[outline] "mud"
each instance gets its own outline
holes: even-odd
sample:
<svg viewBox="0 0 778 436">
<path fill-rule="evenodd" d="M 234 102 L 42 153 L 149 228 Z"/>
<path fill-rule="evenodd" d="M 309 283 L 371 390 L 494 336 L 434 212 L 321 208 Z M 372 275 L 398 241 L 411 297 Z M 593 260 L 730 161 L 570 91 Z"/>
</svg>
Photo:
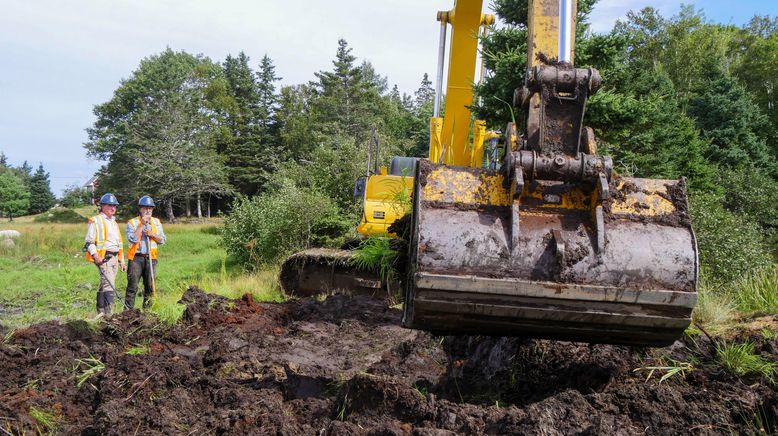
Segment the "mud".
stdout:
<svg viewBox="0 0 778 436">
<path fill-rule="evenodd" d="M 0 428 L 10 434 L 57 432 L 63 434 L 318 434 L 330 435 L 573 434 L 752 434 L 775 431 L 778 402 L 777 390 L 763 379 L 734 377 L 713 362 L 704 336 L 660 350 L 486 337 L 437 337 L 399 327 L 401 312 L 378 299 L 332 296 L 323 301 L 305 299 L 276 304 L 260 304 L 247 297 L 234 301 L 190 289 L 181 300 L 187 305 L 185 315 L 175 327 L 167 327 L 137 311 L 128 311 L 97 324 L 75 321 L 64 324 L 49 322 L 19 330 L 0 346 Z M 694 364 L 695 370 L 660 383 L 661 370 L 645 381 L 649 371 L 634 369 L 666 365 L 669 358 Z M 776 361 L 777 341 L 747 334 L 764 356 Z M 31 416 L 33 408 L 53 414 L 49 428 Z M 104 364 L 104 369 L 88 371 L 90 356 Z M 140 344 L 147 353 L 127 354 Z"/>
</svg>

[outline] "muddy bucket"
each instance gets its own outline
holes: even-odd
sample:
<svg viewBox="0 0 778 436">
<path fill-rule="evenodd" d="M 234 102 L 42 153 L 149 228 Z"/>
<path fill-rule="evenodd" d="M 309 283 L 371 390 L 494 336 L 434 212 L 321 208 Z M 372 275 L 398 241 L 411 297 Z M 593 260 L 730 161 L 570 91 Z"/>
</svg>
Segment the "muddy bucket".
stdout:
<svg viewBox="0 0 778 436">
<path fill-rule="evenodd" d="M 597 343 L 664 346 L 679 338 L 688 326 L 696 299 L 698 262 L 695 238 L 688 219 L 685 181 L 612 177 L 607 200 L 598 201 L 594 188 L 580 183 L 532 181 L 524 185 L 521 195 L 511 195 L 501 173 L 483 169 L 437 165 L 425 160 L 418 167 L 415 188 L 409 272 L 405 293 L 403 326 L 445 334 L 468 334 L 533 337 Z"/>
</svg>

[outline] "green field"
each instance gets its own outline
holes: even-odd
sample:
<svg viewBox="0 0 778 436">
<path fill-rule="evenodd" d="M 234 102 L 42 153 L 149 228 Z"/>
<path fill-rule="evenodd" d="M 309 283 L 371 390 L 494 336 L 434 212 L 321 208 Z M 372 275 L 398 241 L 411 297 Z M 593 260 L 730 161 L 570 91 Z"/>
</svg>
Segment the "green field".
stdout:
<svg viewBox="0 0 778 436">
<path fill-rule="evenodd" d="M 14 247 L 0 247 L 0 325 L 13 328 L 51 319 L 63 320 L 88 317 L 95 315 L 96 289 L 99 277 L 95 267 L 84 259 L 82 251 L 86 224 L 55 224 L 35 223 L 28 219 L 18 219 L 13 222 L 0 223 L 0 230 L 15 229 L 23 234 Z M 283 298 L 277 283 L 277 270 L 269 269 L 248 273 L 229 262 L 225 250 L 219 246 L 218 222 L 203 224 L 166 224 L 164 228 L 169 242 L 160 248 L 160 257 L 158 265 L 157 300 L 151 310 L 164 320 L 175 321 L 184 309 L 176 303 L 188 286 L 195 285 L 207 291 L 234 298 L 250 292 L 259 301 L 278 301 Z M 117 289 L 123 297 L 127 282 L 126 274 L 120 273 L 117 277 Z M 117 303 L 114 312 L 121 311 L 121 303 Z M 142 303 L 136 300 L 136 308 Z"/>
</svg>

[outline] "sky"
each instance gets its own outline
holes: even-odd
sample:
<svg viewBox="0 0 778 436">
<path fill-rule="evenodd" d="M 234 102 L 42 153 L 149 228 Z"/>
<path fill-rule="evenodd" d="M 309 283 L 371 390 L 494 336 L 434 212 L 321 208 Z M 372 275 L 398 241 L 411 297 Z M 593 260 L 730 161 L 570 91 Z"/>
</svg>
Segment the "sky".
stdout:
<svg viewBox="0 0 778 436">
<path fill-rule="evenodd" d="M 0 0 L 0 124 L 0 149 L 16 167 L 26 160 L 35 168 L 40 164 L 50 173 L 52 189 L 57 196 L 68 185 L 85 183 L 102 164 L 87 157 L 82 144 L 88 140 L 86 129 L 94 123 L 93 106 L 109 100 L 122 79 L 129 78 L 142 58 L 158 53 L 168 47 L 206 56 L 220 63 L 228 54 L 247 53 L 254 69 L 266 53 L 273 61 L 282 86 L 303 83 L 314 79 L 314 72 L 331 69 L 339 38 L 346 39 L 358 60 L 368 60 L 392 85 L 397 84 L 401 92 L 412 93 L 418 86 L 424 73 L 435 74 L 439 26 L 435 20 L 436 11 L 451 9 L 454 0 L 395 0 L 382 2 L 365 0 L 316 1 L 294 0 L 275 1 L 257 0 Z M 742 26 L 755 14 L 778 16 L 778 0 L 694 0 L 685 2 L 703 10 L 711 21 Z M 666 0 L 599 0 L 591 16 L 592 30 L 606 33 L 629 11 L 651 5 L 668 17 L 678 12 L 681 2 Z"/>
</svg>

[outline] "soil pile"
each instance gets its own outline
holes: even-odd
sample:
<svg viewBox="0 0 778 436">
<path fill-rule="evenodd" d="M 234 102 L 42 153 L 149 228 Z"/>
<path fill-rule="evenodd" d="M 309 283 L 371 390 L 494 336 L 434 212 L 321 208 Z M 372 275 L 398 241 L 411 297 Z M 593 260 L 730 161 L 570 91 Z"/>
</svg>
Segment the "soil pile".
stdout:
<svg viewBox="0 0 778 436">
<path fill-rule="evenodd" d="M 13 434 L 55 431 L 66 434 L 361 434 L 380 435 L 517 434 L 684 434 L 751 433 L 775 431 L 778 412 L 778 392 L 763 379 L 739 379 L 711 363 L 710 343 L 700 338 L 662 350 L 484 337 L 437 337 L 399 327 L 401 312 L 369 297 L 332 296 L 323 301 L 306 299 L 277 304 L 259 304 L 246 297 L 235 302 L 190 288 L 181 301 L 188 306 L 182 320 L 171 329 L 137 311 L 126 312 L 99 323 L 44 323 L 9 334 L 0 347 L 0 430 Z M 633 370 L 659 365 L 661 354 L 681 362 L 694 362 L 695 370 L 660 381 L 656 374 L 646 381 L 649 370 Z M 777 360 L 778 341 L 758 339 L 757 351 Z"/>
</svg>

